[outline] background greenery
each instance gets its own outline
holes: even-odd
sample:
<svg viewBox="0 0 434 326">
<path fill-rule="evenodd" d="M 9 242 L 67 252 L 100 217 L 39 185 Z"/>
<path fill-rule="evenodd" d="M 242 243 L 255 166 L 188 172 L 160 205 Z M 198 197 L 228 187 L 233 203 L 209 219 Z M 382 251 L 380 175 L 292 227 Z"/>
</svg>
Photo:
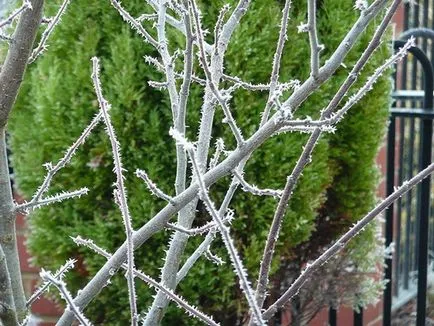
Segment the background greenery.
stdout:
<svg viewBox="0 0 434 326">
<path fill-rule="evenodd" d="M 90 58 L 95 55 L 101 58 L 104 94 L 112 104 L 111 114 L 121 144 L 131 211 L 135 228 L 145 223 L 165 204 L 150 195 L 143 183 L 133 175 L 136 168 L 145 169 L 164 191 L 173 195 L 175 163 L 174 141 L 167 135 L 171 122 L 168 95 L 148 87 L 147 80 L 162 80 L 162 75 L 146 64 L 143 55 L 156 54 L 119 16 L 108 2 L 76 0 L 71 5 L 49 42 L 49 50 L 30 66 L 9 126 L 13 165 L 19 190 L 27 197 L 32 196 L 44 176 L 43 162 L 58 160 L 66 149 L 78 136 L 98 109 L 90 78 Z M 386 75 L 377 84 L 374 90 L 348 114 L 335 133 L 322 138 L 314 153 L 312 163 L 305 170 L 292 199 L 283 226 L 273 267 L 275 289 L 270 292 L 276 296 L 282 278 L 295 264 L 296 270 L 374 205 L 378 173 L 374 161 L 385 130 L 391 84 Z M 68 283 L 72 291 L 78 290 L 103 264 L 104 260 L 85 249 L 76 247 L 69 236 L 82 235 L 113 252 L 125 239 L 121 216 L 112 199 L 114 177 L 109 143 L 101 124 L 74 158 L 71 164 L 59 173 L 50 192 L 78 189 L 83 186 L 91 188 L 88 196 L 44 208 L 31 215 L 28 243 L 36 265 L 55 270 L 69 257 L 78 258 L 81 266 L 69 275 Z M 279 27 L 283 1 L 258 0 L 254 2 L 230 43 L 225 63 L 225 72 L 255 83 L 268 83 Z M 242 319 L 243 300 L 234 275 L 228 264 L 217 266 L 202 257 L 179 287 L 179 292 L 188 300 L 227 325 Z M 236 217 L 233 228 L 238 247 L 244 258 L 252 280 L 256 279 L 265 239 L 276 203 L 275 199 L 252 196 L 239 191 L 233 200 Z M 246 168 L 246 180 L 261 187 L 282 188 L 309 135 L 290 133 L 270 140 L 253 155 Z M 306 20 L 305 1 L 296 0 L 292 5 L 288 40 L 282 62 L 281 81 L 307 78 L 309 71 L 308 34 L 297 34 L 296 26 Z M 329 57 L 358 15 L 351 1 L 323 0 L 318 5 L 318 27 L 321 42 L 325 44 L 322 61 Z M 86 310 L 86 315 L 97 324 L 124 325 L 129 317 L 126 280 L 120 272 Z M 320 109 L 325 107 L 370 39 L 375 26 L 370 26 L 330 81 L 304 103 L 298 114 L 317 117 Z M 267 95 L 238 90 L 231 105 L 244 134 L 248 136 L 257 128 Z M 158 279 L 170 233 L 165 231 L 153 236 L 136 254 L 138 267 Z M 365 256 L 376 247 L 374 231 L 371 227 L 353 243 L 348 252 L 357 265 L 363 264 Z M 188 138 L 196 138 L 203 89 L 194 85 L 188 105 Z M 203 0 L 204 23 L 211 31 L 220 7 L 228 1 L 218 0 Z M 359 79 L 358 86 L 390 53 L 385 42 L 376 53 Z M 192 325 L 178 309 L 171 305 L 163 324 Z M 138 282 L 139 308 L 145 313 L 154 292 Z M 133 0 L 123 4 L 136 16 L 142 13 L 143 1 Z M 222 198 L 229 180 L 225 179 L 212 188 L 215 199 Z M 226 127 L 216 126 L 214 136 L 221 136 L 230 147 L 232 139 Z M 220 242 L 216 241 L 212 250 L 228 260 Z M 58 1 L 47 3 L 47 16 L 55 12 Z M 197 221 L 199 226 L 209 216 L 200 208 Z M 172 30 L 170 39 L 181 45 L 184 39 Z M 186 258 L 200 241 L 199 237 L 190 242 Z M 219 109 L 216 122 L 223 118 Z"/>
</svg>

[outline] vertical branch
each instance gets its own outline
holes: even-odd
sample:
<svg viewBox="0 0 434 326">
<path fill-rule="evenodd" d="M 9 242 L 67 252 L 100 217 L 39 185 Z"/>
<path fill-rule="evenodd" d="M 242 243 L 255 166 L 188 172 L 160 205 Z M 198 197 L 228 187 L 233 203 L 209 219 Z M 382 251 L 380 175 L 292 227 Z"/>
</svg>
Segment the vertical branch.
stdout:
<svg viewBox="0 0 434 326">
<path fill-rule="evenodd" d="M 158 11 L 157 33 L 158 37 L 158 46 L 157 48 L 162 58 L 165 69 L 165 73 L 167 85 L 168 90 L 171 103 L 172 114 L 173 120 L 176 120 L 176 116 L 178 115 L 178 94 L 176 88 L 174 70 L 174 63 L 172 58 L 169 53 L 167 45 L 166 30 L 166 12 L 167 0 L 159 0 Z"/>
<path fill-rule="evenodd" d="M 282 196 L 276 209 L 267 239 L 261 263 L 258 281 L 256 291 L 256 297 L 260 306 L 262 307 L 265 297 L 274 249 L 279 236 L 281 224 L 287 208 L 289 199 L 304 168 L 310 160 L 311 155 L 322 133 L 321 128 L 316 128 L 310 137 L 290 176 L 287 179 Z M 328 118 L 354 83 L 357 77 L 374 51 L 378 48 L 381 39 L 401 0 L 395 0 L 390 7 L 379 26 L 375 32 L 372 40 L 367 47 L 338 91 L 322 114 L 320 118 Z"/>
<path fill-rule="evenodd" d="M 26 67 L 42 17 L 43 0 L 31 0 L 32 10 L 25 10 L 21 15 L 17 26 L 13 35 L 13 42 L 10 43 L 7 55 L 0 72 L 0 127 L 5 126 L 10 112 L 14 103 L 25 72 Z"/>
<path fill-rule="evenodd" d="M 319 65 L 319 54 L 321 50 L 318 39 L 317 32 L 316 17 L 317 11 L 316 4 L 317 0 L 308 0 L 308 26 L 309 37 L 311 52 L 311 75 L 314 79 L 318 79 Z"/>
<path fill-rule="evenodd" d="M 221 106 L 222 106 L 226 121 L 229 125 L 231 130 L 235 137 L 239 146 L 241 146 L 244 142 L 241 132 L 236 123 L 231 113 L 226 101 L 219 92 L 217 84 L 214 80 L 207 61 L 205 49 L 204 44 L 204 38 L 200 18 L 200 14 L 198 9 L 194 0 L 190 0 L 192 14 L 195 22 L 197 39 L 200 52 L 200 58 L 203 69 L 207 78 L 207 85 Z"/>
<path fill-rule="evenodd" d="M 266 325 L 262 320 L 262 313 L 254 297 L 253 291 L 248 280 L 247 275 L 232 239 L 230 235 L 229 228 L 225 226 L 221 218 L 208 194 L 207 189 L 195 157 L 194 149 L 190 147 L 186 147 L 191 158 L 193 166 L 199 186 L 199 195 L 206 205 L 221 234 L 223 240 L 227 249 L 236 273 L 239 279 L 240 286 L 244 293 L 248 302 L 250 309 L 251 309 L 256 323 L 260 325 Z"/>
<path fill-rule="evenodd" d="M 0 275 L 2 279 L 10 278 L 11 288 L 13 294 L 14 306 L 18 320 L 20 321 L 26 317 L 26 301 L 22 283 L 16 235 L 15 221 L 16 217 L 13 200 L 6 148 L 6 139 L 5 130 L 3 127 L 0 131 L 0 246 L 6 258 L 5 265 L 0 271 L 0 273 L 8 272 L 9 275 Z"/>
<path fill-rule="evenodd" d="M 108 111 L 110 107 L 109 103 L 103 98 L 99 76 L 99 60 L 95 56 L 92 60 L 93 64 L 92 79 L 100 108 L 106 125 L 106 131 L 110 140 L 112 149 L 114 168 L 116 176 L 116 188 L 114 193 L 115 201 L 118 205 L 121 211 L 124 223 L 127 242 L 127 263 L 128 267 L 126 276 L 128 283 L 129 298 L 131 314 L 131 326 L 137 326 L 138 318 L 136 302 L 136 295 L 134 281 L 134 256 L 133 231 L 131 223 L 131 218 L 127 202 L 126 190 L 124 184 L 123 168 L 120 153 L 120 147 L 115 134 Z"/>
<path fill-rule="evenodd" d="M 289 17 L 289 9 L 290 11 L 292 0 L 285 0 L 285 6 L 282 12 L 282 17 L 281 19 L 279 36 L 275 53 L 274 55 L 272 71 L 270 80 L 269 93 L 266 105 L 261 120 L 260 126 L 264 125 L 268 119 L 272 105 L 273 101 L 274 93 L 275 92 L 279 77 L 280 66 L 285 42 L 287 39 L 287 32 Z"/>
<path fill-rule="evenodd" d="M 193 38 L 189 14 L 186 9 L 183 19 L 185 26 L 186 36 L 184 55 L 184 69 L 183 82 L 179 94 L 178 111 L 175 120 L 175 129 L 182 134 L 185 134 L 185 124 L 187 105 L 193 70 Z M 184 149 L 178 144 L 176 145 L 177 153 L 177 171 L 175 183 L 175 189 L 177 195 L 184 191 L 186 185 L 187 157 Z"/>
<path fill-rule="evenodd" d="M 175 129 L 181 134 L 185 134 L 185 124 L 187 104 L 193 69 L 193 38 L 189 14 L 186 9 L 183 13 L 183 20 L 185 32 L 184 69 L 183 82 L 178 96 L 173 96 L 173 91 L 169 83 L 169 93 L 172 107 L 176 107 L 173 117 Z M 186 235 L 180 232 L 176 232 L 171 239 L 170 245 L 161 274 L 161 280 L 169 289 L 175 289 L 177 284 L 176 279 L 176 274 L 178 270 L 182 253 L 188 238 Z M 153 303 L 144 321 L 144 325 L 155 325 L 160 323 L 164 315 L 164 312 L 169 302 L 168 298 L 162 291 L 158 291 Z M 176 143 L 177 168 L 176 166 L 175 190 L 177 195 L 183 192 L 186 186 L 187 166 L 187 157 L 184 148 Z M 181 209 L 178 214 L 178 223 L 182 226 L 189 227 L 195 214 L 195 207 L 196 203 L 192 203 Z M 158 11 L 159 24 L 159 42 L 165 38 L 164 31 L 160 29 L 165 28 L 164 24 L 167 16 L 164 4 L 160 2 L 156 7 Z M 174 87 L 175 81 L 172 68 L 165 64 L 166 77 L 168 82 L 172 81 Z M 162 55 L 164 64 L 164 59 L 163 55 L 168 56 L 163 53 Z"/>
</svg>

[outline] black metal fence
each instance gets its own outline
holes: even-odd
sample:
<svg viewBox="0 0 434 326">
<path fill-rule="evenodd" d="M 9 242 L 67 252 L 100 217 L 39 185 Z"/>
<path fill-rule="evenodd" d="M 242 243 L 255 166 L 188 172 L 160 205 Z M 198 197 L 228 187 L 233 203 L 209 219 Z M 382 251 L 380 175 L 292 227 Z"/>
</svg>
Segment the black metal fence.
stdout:
<svg viewBox="0 0 434 326">
<path fill-rule="evenodd" d="M 392 308 L 404 304 L 417 294 L 417 303 L 416 326 L 422 326 L 426 324 L 426 310 L 427 290 L 429 271 L 428 266 L 431 262 L 428 253 L 428 249 L 433 249 L 434 239 L 433 220 L 430 216 L 431 200 L 430 178 L 426 178 L 415 190 L 410 192 L 387 210 L 385 231 L 386 245 L 394 244 L 394 250 L 393 259 L 386 259 L 385 278 L 391 281 L 386 286 L 383 304 L 383 326 L 391 326 L 392 316 Z M 391 111 L 391 118 L 388 134 L 387 165 L 387 176 L 386 189 L 387 195 L 391 194 L 395 187 L 431 163 L 432 155 L 433 121 L 434 117 L 433 106 L 433 71 L 431 62 L 419 47 L 411 48 L 412 60 L 417 60 L 423 69 L 422 102 L 417 92 L 398 89 L 395 93 L 395 104 Z M 430 32 L 423 30 L 418 30 L 419 36 L 424 37 L 429 36 Z M 404 41 L 395 41 L 395 48 L 402 46 Z M 405 69 L 397 71 L 397 75 L 405 73 Z"/>
</svg>

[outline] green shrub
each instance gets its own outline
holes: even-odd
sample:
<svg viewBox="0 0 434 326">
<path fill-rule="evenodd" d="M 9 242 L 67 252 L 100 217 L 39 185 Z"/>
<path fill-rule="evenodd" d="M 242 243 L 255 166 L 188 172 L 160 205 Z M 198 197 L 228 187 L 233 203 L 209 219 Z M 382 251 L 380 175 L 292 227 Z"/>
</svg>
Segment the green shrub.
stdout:
<svg viewBox="0 0 434 326">
<path fill-rule="evenodd" d="M 51 39 L 48 51 L 30 67 L 9 125 L 13 165 L 19 190 L 29 198 L 39 185 L 44 175 L 43 163 L 57 160 L 88 123 L 98 109 L 90 78 L 90 58 L 95 55 L 101 58 L 104 93 L 112 105 L 111 115 L 122 147 L 131 214 L 136 228 L 148 221 L 165 204 L 150 195 L 143 183 L 133 175 L 136 168 L 144 168 L 165 192 L 173 194 L 175 163 L 174 141 L 167 135 L 171 122 L 168 95 L 150 88 L 146 81 L 161 79 L 161 74 L 144 62 L 143 55 L 156 53 L 135 34 L 108 3 L 76 0 L 71 5 Z M 371 208 L 375 201 L 377 171 L 374 160 L 384 133 L 391 85 L 384 76 L 369 95 L 350 111 L 335 134 L 324 136 L 315 150 L 312 163 L 306 168 L 294 194 L 283 226 L 273 267 L 276 275 L 281 275 L 287 267 L 283 259 L 303 262 L 316 256 L 319 250 Z M 71 291 L 77 291 L 103 265 L 104 259 L 74 245 L 69 236 L 82 235 L 113 252 L 125 239 L 121 217 L 112 200 L 112 186 L 114 179 L 109 142 L 100 125 L 73 160 L 56 178 L 51 191 L 71 190 L 86 186 L 91 189 L 88 196 L 41 209 L 30 216 L 29 245 L 36 265 L 55 269 L 71 256 L 79 259 L 81 268 L 71 273 L 68 280 Z M 255 83 L 268 83 L 283 4 L 279 1 L 255 1 L 230 43 L 225 63 L 225 72 Z M 199 306 L 225 324 L 235 324 L 243 305 L 234 274 L 227 265 L 217 266 L 201 258 L 177 290 L 189 301 Z M 256 278 L 266 236 L 276 203 L 274 199 L 257 197 L 239 191 L 233 200 L 236 218 L 233 224 L 234 234 L 252 280 Z M 254 154 L 246 167 L 246 180 L 263 187 L 281 188 L 300 154 L 308 135 L 292 133 L 271 139 Z M 291 10 L 289 37 L 282 62 L 281 80 L 297 79 L 304 80 L 309 72 L 308 34 L 297 34 L 296 26 L 306 19 L 304 1 L 295 1 Z M 86 309 L 87 316 L 97 324 L 124 325 L 129 317 L 126 281 L 121 272 Z M 350 1 L 324 0 L 319 8 L 318 19 L 320 38 L 326 47 L 322 54 L 323 61 L 331 54 L 357 15 Z M 374 30 L 372 25 L 349 55 L 345 67 L 339 68 L 334 77 L 304 103 L 298 114 L 317 117 L 319 110 L 327 104 L 366 45 Z M 245 135 L 251 135 L 257 126 L 268 94 L 238 90 L 233 100 L 234 114 Z M 136 266 L 158 279 L 170 231 L 155 234 L 137 253 Z M 202 93 L 200 86 L 194 86 L 189 104 L 187 134 L 192 139 L 196 137 Z M 219 9 L 226 1 L 203 0 L 204 22 L 209 27 L 213 26 Z M 355 260 L 362 259 L 374 237 L 371 229 L 359 237 L 358 244 L 350 249 Z M 389 54 L 389 48 L 384 43 L 371 60 L 361 77 L 358 86 Z M 143 284 L 138 284 L 139 307 L 144 314 L 155 293 Z M 163 324 L 191 324 L 176 307 L 171 306 Z M 131 12 L 138 15 L 144 2 L 136 0 L 125 4 Z M 213 187 L 215 198 L 221 198 L 229 178 Z M 217 127 L 214 132 L 231 145 L 231 137 Z M 193 251 L 200 239 L 192 239 L 187 249 L 186 256 Z M 226 258 L 224 250 L 217 240 L 212 249 Z M 55 11 L 54 4 L 47 4 L 47 12 Z M 216 122 L 223 117 L 218 109 Z M 171 38 L 183 40 L 173 32 Z M 320 232 L 325 225 L 330 232 Z M 310 241 L 312 234 L 320 241 Z"/>
</svg>

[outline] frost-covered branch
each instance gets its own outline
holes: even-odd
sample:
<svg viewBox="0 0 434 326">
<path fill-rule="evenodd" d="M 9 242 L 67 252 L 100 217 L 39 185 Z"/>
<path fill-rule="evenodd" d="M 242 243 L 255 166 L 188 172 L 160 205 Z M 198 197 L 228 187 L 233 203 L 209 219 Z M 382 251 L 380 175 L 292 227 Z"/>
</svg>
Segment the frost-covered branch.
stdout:
<svg viewBox="0 0 434 326">
<path fill-rule="evenodd" d="M 208 222 L 208 223 L 200 227 L 188 229 L 178 225 L 171 223 L 167 223 L 167 228 L 168 228 L 187 234 L 191 236 L 198 235 L 202 234 L 208 231 L 212 231 L 212 229 L 217 229 L 218 225 L 214 222 Z M 233 219 L 233 213 L 230 209 L 225 217 L 221 219 L 223 223 L 231 223 Z M 218 214 L 222 215 L 224 214 L 220 213 Z"/>
<path fill-rule="evenodd" d="M 195 23 L 196 31 L 196 35 L 198 40 L 198 44 L 200 52 L 200 56 L 201 64 L 207 78 L 207 83 L 214 95 L 217 100 L 222 107 L 225 115 L 225 122 L 229 125 L 232 132 L 234 136 L 237 141 L 238 145 L 242 145 L 244 141 L 241 131 L 237 125 L 233 117 L 228 105 L 227 100 L 225 100 L 218 89 L 218 87 L 213 79 L 212 74 L 210 70 L 206 55 L 204 44 L 204 39 L 202 25 L 201 27 L 200 13 L 194 0 L 190 0 L 192 16 L 193 16 Z M 223 36 L 223 27 L 221 33 Z"/>
<path fill-rule="evenodd" d="M 32 10 L 32 5 L 30 1 L 28 0 L 23 0 L 23 1 L 22 5 L 11 13 L 7 18 L 2 21 L 0 21 L 0 29 L 10 24 L 22 13 L 27 9 Z"/>
<path fill-rule="evenodd" d="M 319 54 L 321 50 L 318 39 L 317 32 L 316 18 L 317 14 L 316 4 L 317 0 L 307 0 L 308 6 L 308 21 L 307 26 L 309 35 L 311 54 L 311 74 L 314 79 L 318 78 L 319 66 Z"/>
<path fill-rule="evenodd" d="M 87 195 L 89 188 L 82 188 L 75 191 L 58 193 L 58 194 L 41 199 L 35 202 L 26 202 L 21 204 L 17 204 L 15 208 L 17 212 L 18 211 L 28 213 L 33 210 L 34 210 L 43 206 L 49 205 L 56 202 L 60 202 L 64 200 L 76 197 L 80 198 L 83 195 Z"/>
<path fill-rule="evenodd" d="M 92 325 L 89 320 L 85 317 L 78 307 L 74 304 L 73 299 L 71 295 L 66 286 L 65 282 L 57 278 L 48 271 L 42 270 L 40 273 L 41 278 L 46 282 L 50 283 L 54 286 L 60 291 L 61 295 L 67 304 L 67 310 L 70 310 L 75 316 L 80 323 L 84 326 L 88 326 Z"/>
<path fill-rule="evenodd" d="M 177 274 L 177 283 L 181 282 L 185 277 L 196 262 L 209 248 L 212 242 L 215 238 L 215 232 L 211 231 L 212 232 L 208 232 L 208 233 L 203 241 L 189 257 L 184 264 Z"/>
<path fill-rule="evenodd" d="M 40 40 L 38 45 L 33 51 L 28 61 L 31 63 L 35 61 L 39 55 L 41 55 L 43 51 L 47 48 L 46 42 L 49 37 L 58 23 L 60 22 L 62 16 L 66 10 L 70 2 L 70 0 L 64 0 L 56 15 L 51 19 L 50 20 L 47 27 L 43 33 Z"/>
<path fill-rule="evenodd" d="M 270 319 L 278 309 L 288 302 L 294 295 L 296 295 L 301 287 L 316 270 L 334 256 L 346 246 L 348 242 L 360 233 L 375 217 L 379 216 L 383 211 L 424 179 L 434 172 L 434 163 L 433 163 L 409 180 L 405 182 L 390 195 L 382 201 L 377 206 L 361 219 L 347 232 L 342 236 L 328 249 L 319 257 L 314 262 L 310 263 L 297 279 L 290 286 L 279 299 L 278 299 L 264 312 L 263 317 L 266 320 Z"/>
<path fill-rule="evenodd" d="M 131 218 L 127 201 L 127 192 L 124 183 L 123 169 L 120 152 L 120 145 L 117 139 L 111 120 L 109 113 L 110 105 L 103 97 L 99 75 L 99 60 L 95 56 L 92 60 L 93 66 L 92 75 L 92 79 L 99 105 L 106 127 L 106 131 L 111 143 L 113 158 L 114 170 L 116 178 L 115 201 L 118 205 L 122 215 L 126 234 L 128 254 L 127 263 L 128 267 L 126 276 L 128 283 L 128 287 L 131 315 L 131 325 L 134 326 L 138 324 L 138 319 L 136 297 L 136 292 L 134 282 L 134 246 L 132 238 L 133 232 Z"/>
<path fill-rule="evenodd" d="M 181 297 L 176 294 L 171 290 L 155 280 L 141 271 L 134 269 L 133 271 L 134 275 L 145 282 L 152 287 L 161 291 L 170 299 L 176 303 L 180 308 L 184 310 L 190 315 L 197 318 L 202 321 L 209 325 L 219 325 L 212 318 L 201 312 L 195 307 L 189 304 Z M 71 239 L 78 245 L 81 246 L 85 246 L 107 259 L 110 259 L 112 255 L 102 248 L 95 244 L 92 240 L 84 239 L 79 236 Z M 128 270 L 128 264 L 122 264 L 121 266 L 123 269 Z"/>
<path fill-rule="evenodd" d="M 47 281 L 45 281 L 30 297 L 27 301 L 26 306 L 29 307 L 47 290 L 51 284 L 51 282 Z M 72 259 L 70 259 L 53 274 L 54 278 L 59 279 L 61 280 L 66 272 L 73 268 L 75 263 L 76 263 L 76 260 Z"/>
<path fill-rule="evenodd" d="M 273 218 L 267 238 L 260 269 L 256 292 L 256 297 L 261 307 L 262 307 L 265 297 L 274 249 L 279 235 L 282 222 L 289 201 L 299 178 L 304 168 L 311 160 L 311 155 L 322 133 L 321 129 L 317 128 L 310 137 L 290 176 L 288 176 L 283 192 Z M 371 41 L 359 59 L 348 77 L 341 86 L 337 93 L 328 106 L 322 113 L 321 118 L 328 118 L 355 81 L 353 77 L 358 75 L 372 54 L 377 48 L 383 35 L 401 0 L 395 0 L 390 7 L 376 31 Z"/>
<path fill-rule="evenodd" d="M 159 198 L 160 198 L 168 202 L 172 202 L 172 197 L 166 194 L 160 189 L 159 189 L 157 185 L 152 181 L 144 170 L 138 170 L 140 169 L 136 170 L 136 176 L 142 179 L 146 184 L 151 193 Z"/>
<path fill-rule="evenodd" d="M 278 198 L 282 195 L 282 191 L 278 190 L 270 189 L 260 189 L 254 185 L 250 185 L 249 182 L 248 184 L 241 173 L 234 169 L 233 174 L 238 180 L 241 184 L 243 188 L 244 191 L 249 192 L 255 195 L 264 196 L 270 196 Z"/>
<path fill-rule="evenodd" d="M 258 324 L 263 325 L 264 323 L 261 317 L 261 312 L 254 298 L 254 294 L 247 277 L 247 273 L 238 254 L 237 250 L 231 237 L 230 232 L 227 226 L 225 226 L 221 218 L 208 194 L 207 188 L 203 180 L 196 158 L 194 150 L 190 145 L 186 149 L 190 156 L 192 163 L 199 185 L 199 196 L 204 202 L 213 219 L 217 225 L 220 233 L 227 249 L 236 273 L 239 279 L 241 289 L 242 289 L 255 319 Z"/>
<path fill-rule="evenodd" d="M 37 190 L 31 201 L 27 205 L 31 206 L 35 206 L 37 202 L 39 202 L 43 194 L 48 190 L 52 180 L 56 173 L 61 169 L 67 165 L 75 154 L 78 147 L 82 145 L 86 140 L 92 131 L 100 121 L 102 117 L 102 113 L 98 112 L 87 127 L 83 131 L 76 141 L 67 149 L 63 157 L 54 165 L 50 161 L 44 165 L 47 170 L 47 173 L 41 185 Z"/>
<path fill-rule="evenodd" d="M 143 37 L 145 41 L 146 41 L 152 45 L 156 48 L 158 48 L 159 44 L 158 43 L 145 29 L 140 22 L 133 18 L 129 13 L 129 12 L 122 7 L 119 1 L 114 0 L 110 0 L 113 7 L 118 11 L 121 16 L 127 23 L 131 25 L 131 27 L 137 31 L 137 33 Z"/>
<path fill-rule="evenodd" d="M 275 92 L 279 77 L 280 68 L 281 60 L 285 43 L 287 39 L 287 32 L 289 17 L 289 13 L 291 6 L 292 0 L 286 0 L 284 8 L 282 12 L 282 16 L 280 26 L 279 38 L 273 60 L 273 65 L 271 74 L 270 81 L 269 93 L 267 101 L 266 106 L 262 115 L 261 122 L 261 127 L 268 120 L 272 106 L 273 102 L 272 100 L 275 95 Z"/>
</svg>

